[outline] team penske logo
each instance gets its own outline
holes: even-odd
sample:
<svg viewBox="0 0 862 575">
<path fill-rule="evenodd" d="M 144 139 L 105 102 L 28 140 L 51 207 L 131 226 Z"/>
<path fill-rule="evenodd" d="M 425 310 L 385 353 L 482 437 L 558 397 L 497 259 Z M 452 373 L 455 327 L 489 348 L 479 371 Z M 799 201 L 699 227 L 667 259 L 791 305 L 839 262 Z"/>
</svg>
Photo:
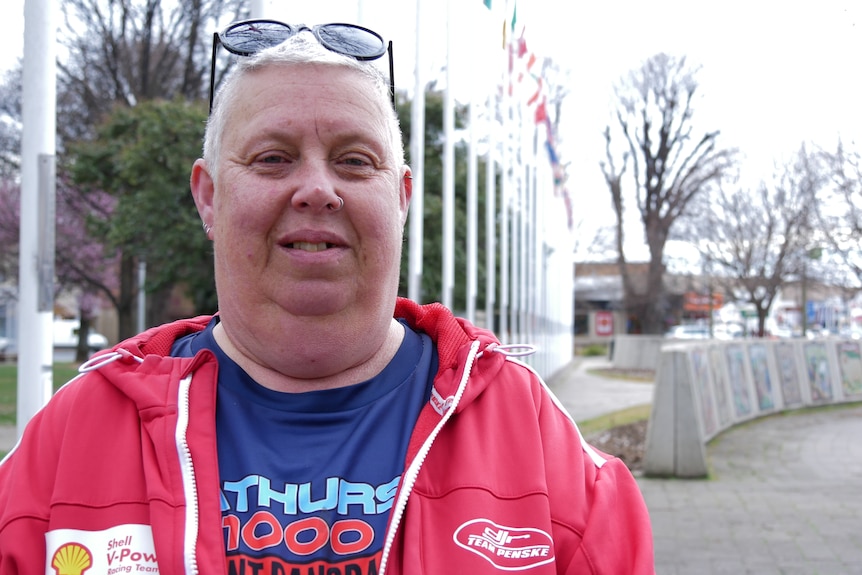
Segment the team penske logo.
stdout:
<svg viewBox="0 0 862 575">
<path fill-rule="evenodd" d="M 454 402 L 454 396 L 443 397 L 437 390 L 436 387 L 432 387 L 430 401 L 431 405 L 439 415 L 443 416 L 452 406 Z"/>
<path fill-rule="evenodd" d="M 480 556 L 488 561 L 498 569 L 512 571 L 526 570 L 554 561 L 552 539 L 549 534 L 541 530 L 532 528 L 518 528 L 499 525 L 487 519 L 475 519 L 462 524 L 455 532 L 453 538 L 457 545 Z"/>
<path fill-rule="evenodd" d="M 78 543 L 67 543 L 58 548 L 54 554 L 51 562 L 51 566 L 57 575 L 82 575 L 92 566 L 93 560 L 91 552 L 84 546 Z"/>
</svg>

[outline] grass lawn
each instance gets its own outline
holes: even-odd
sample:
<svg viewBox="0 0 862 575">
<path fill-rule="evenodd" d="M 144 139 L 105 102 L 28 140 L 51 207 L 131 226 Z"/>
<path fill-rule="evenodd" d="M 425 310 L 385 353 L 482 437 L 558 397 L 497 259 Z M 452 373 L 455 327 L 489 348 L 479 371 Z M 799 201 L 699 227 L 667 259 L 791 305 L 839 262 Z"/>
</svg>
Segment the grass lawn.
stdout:
<svg viewBox="0 0 862 575">
<path fill-rule="evenodd" d="M 600 431 L 604 431 L 615 427 L 649 419 L 652 405 L 646 404 L 628 408 L 578 423 L 578 427 L 583 435 L 589 435 Z"/>
<path fill-rule="evenodd" d="M 0 425 L 15 425 L 17 410 L 17 364 L 0 364 Z M 55 390 L 68 381 L 77 374 L 77 365 L 70 363 L 56 363 L 53 367 L 53 381 Z"/>
</svg>

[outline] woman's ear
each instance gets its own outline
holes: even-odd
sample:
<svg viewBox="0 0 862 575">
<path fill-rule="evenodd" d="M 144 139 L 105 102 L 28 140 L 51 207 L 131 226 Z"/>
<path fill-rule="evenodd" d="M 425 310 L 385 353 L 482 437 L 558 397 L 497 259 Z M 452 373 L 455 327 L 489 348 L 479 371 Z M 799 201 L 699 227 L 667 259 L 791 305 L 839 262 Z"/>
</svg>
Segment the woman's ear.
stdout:
<svg viewBox="0 0 862 575">
<path fill-rule="evenodd" d="M 399 193 L 401 205 L 402 217 L 402 226 L 406 223 L 408 211 L 412 194 L 412 190 L 413 186 L 412 181 L 412 174 L 409 167 L 405 166 L 400 183 L 400 193 Z"/>
<path fill-rule="evenodd" d="M 214 182 L 204 159 L 197 159 L 193 166 L 190 178 L 190 186 L 194 201 L 205 230 L 209 230 L 214 226 L 214 210 L 213 206 L 214 196 Z"/>
</svg>

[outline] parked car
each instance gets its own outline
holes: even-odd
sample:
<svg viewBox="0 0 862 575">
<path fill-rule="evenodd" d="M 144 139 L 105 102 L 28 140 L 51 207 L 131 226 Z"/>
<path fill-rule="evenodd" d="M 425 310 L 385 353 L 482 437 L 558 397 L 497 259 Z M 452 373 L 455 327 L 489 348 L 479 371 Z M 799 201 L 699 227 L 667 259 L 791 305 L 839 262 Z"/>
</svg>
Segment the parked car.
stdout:
<svg viewBox="0 0 862 575">
<path fill-rule="evenodd" d="M 713 326 L 713 338 L 721 340 L 729 340 L 742 338 L 744 335 L 744 330 L 741 325 L 734 323 L 720 323 Z"/>
<path fill-rule="evenodd" d="M 706 339 L 729 340 L 743 337 L 744 333 L 743 329 L 740 325 L 732 323 L 717 323 L 712 326 L 712 332 L 710 335 L 710 326 L 707 324 L 685 324 L 674 326 L 665 334 L 667 338 L 680 339 Z"/>
<path fill-rule="evenodd" d="M 54 361 L 73 361 L 74 359 L 79 337 L 78 333 L 80 325 L 78 320 L 55 319 L 53 323 L 54 357 Z M 89 355 L 106 348 L 109 344 L 107 337 L 95 331 L 90 331 L 87 340 Z"/>
<path fill-rule="evenodd" d="M 770 337 L 775 338 L 792 338 L 796 335 L 791 328 L 784 326 L 774 325 L 767 328 L 766 332 Z"/>
<path fill-rule="evenodd" d="M 0 337 L 0 361 L 8 359 L 10 355 L 11 351 L 11 342 L 8 338 Z"/>
<path fill-rule="evenodd" d="M 862 327 L 855 325 L 847 326 L 841 329 L 839 333 L 840 337 L 844 338 L 857 340 L 862 339 Z"/>
<path fill-rule="evenodd" d="M 665 334 L 667 338 L 680 339 L 707 339 L 710 337 L 709 326 L 705 324 L 684 324 L 680 325 L 674 326 Z"/>
<path fill-rule="evenodd" d="M 52 333 L 53 341 L 54 361 L 69 362 L 74 361 L 79 338 L 78 334 L 79 326 L 78 320 L 54 319 Z M 90 331 L 87 339 L 89 355 L 106 348 L 110 346 L 106 336 L 94 331 Z M 14 359 L 17 355 L 17 349 L 11 338 L 0 337 L 0 361 Z"/>
</svg>

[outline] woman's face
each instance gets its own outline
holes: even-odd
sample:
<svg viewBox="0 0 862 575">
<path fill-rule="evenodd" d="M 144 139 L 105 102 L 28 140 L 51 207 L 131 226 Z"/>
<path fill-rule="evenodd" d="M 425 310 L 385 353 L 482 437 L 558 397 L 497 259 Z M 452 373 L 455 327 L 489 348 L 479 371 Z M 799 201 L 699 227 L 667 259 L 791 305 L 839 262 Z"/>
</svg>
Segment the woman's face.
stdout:
<svg viewBox="0 0 862 575">
<path fill-rule="evenodd" d="M 200 159 L 193 170 L 192 188 L 203 221 L 212 226 L 216 279 L 222 321 L 233 336 L 247 337 L 249 347 L 268 343 L 250 341 L 273 336 L 266 331 L 285 329 L 291 320 L 310 325 L 332 323 L 348 330 L 372 329 L 391 320 L 397 291 L 403 230 L 411 191 L 408 170 L 394 154 L 389 126 L 370 80 L 347 68 L 293 64 L 268 66 L 248 73 L 227 119 L 217 166 L 208 166 Z"/>
</svg>

